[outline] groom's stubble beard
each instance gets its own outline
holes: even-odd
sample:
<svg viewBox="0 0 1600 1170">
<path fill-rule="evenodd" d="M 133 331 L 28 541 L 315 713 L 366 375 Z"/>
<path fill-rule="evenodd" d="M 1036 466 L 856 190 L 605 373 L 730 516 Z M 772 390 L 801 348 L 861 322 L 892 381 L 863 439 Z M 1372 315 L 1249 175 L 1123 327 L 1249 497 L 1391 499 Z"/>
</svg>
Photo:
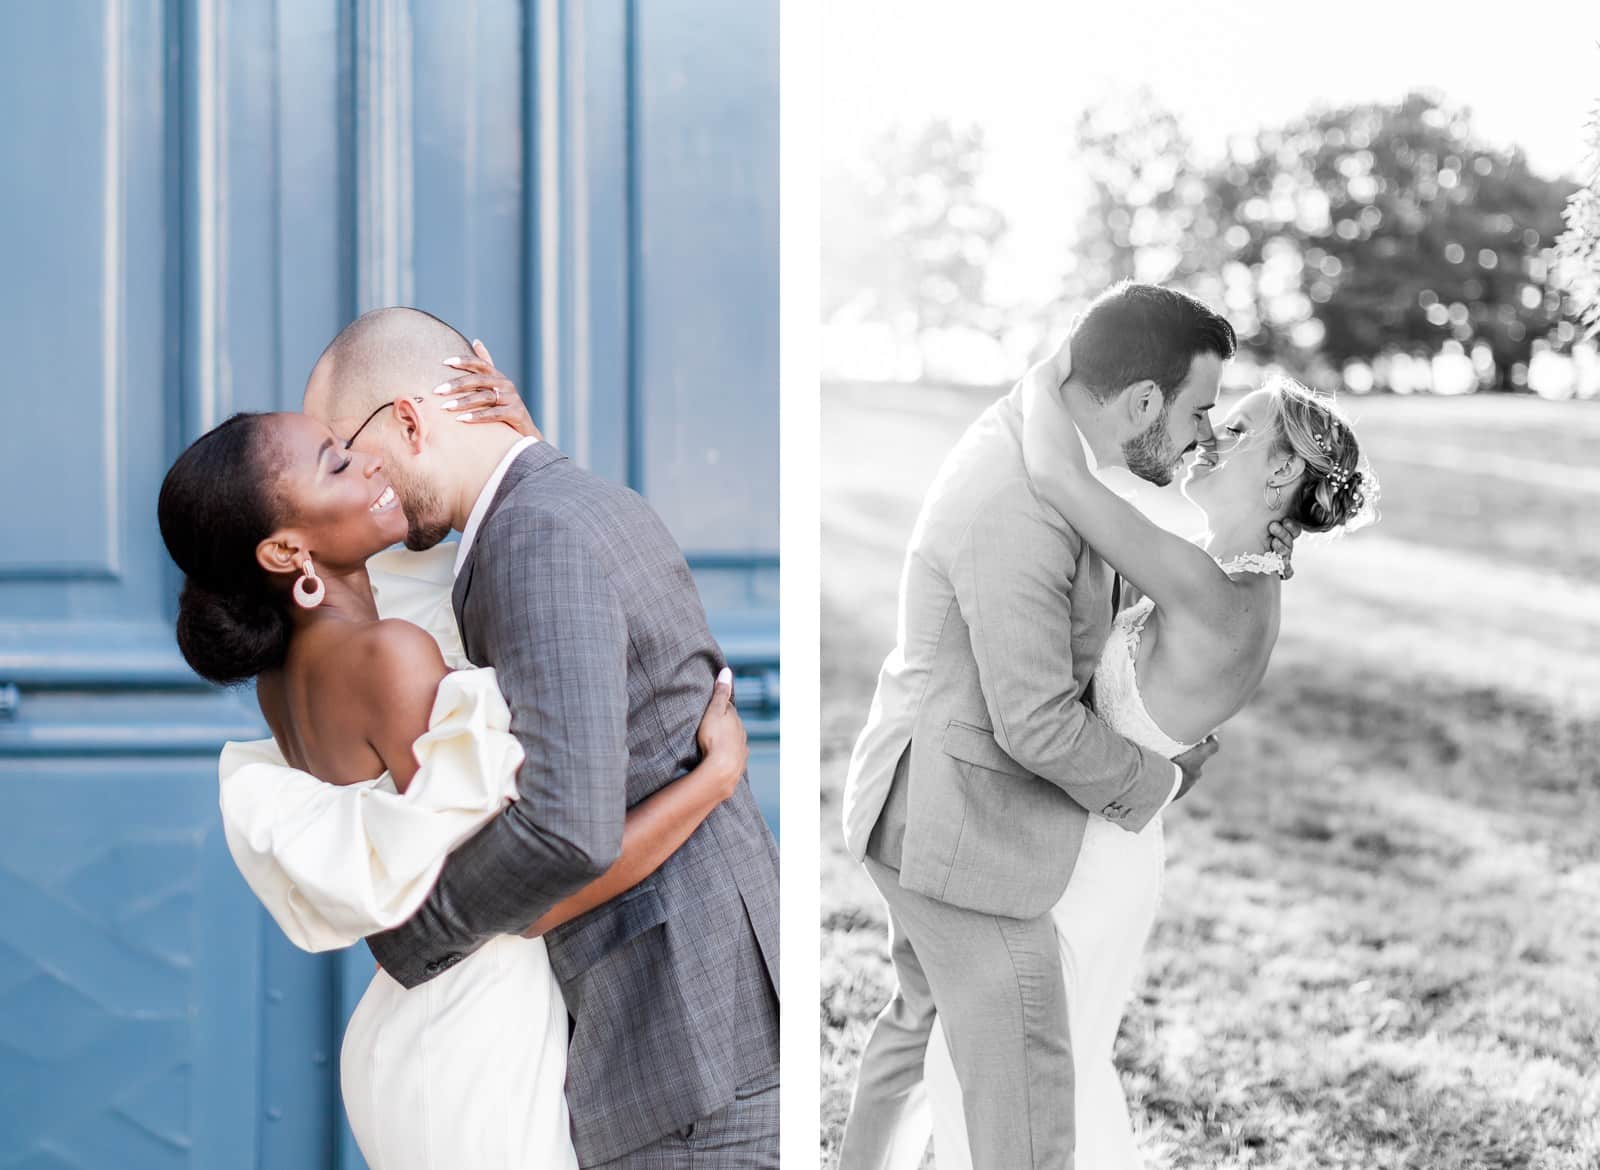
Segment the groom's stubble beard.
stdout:
<svg viewBox="0 0 1600 1170">
<path fill-rule="evenodd" d="M 1136 475 L 1159 486 L 1167 486 L 1172 482 L 1177 465 L 1181 457 L 1168 433 L 1168 426 L 1171 404 L 1169 400 L 1164 402 L 1159 416 L 1148 428 L 1123 443 L 1122 450 L 1127 469 Z"/>
<path fill-rule="evenodd" d="M 398 463 L 387 465 L 390 482 L 399 497 L 401 506 L 407 520 L 407 534 L 404 541 L 405 546 L 412 551 L 425 551 L 437 545 L 449 535 L 451 529 L 442 494 L 420 476 L 415 476 L 408 470 L 400 470 L 405 465 Z"/>
</svg>

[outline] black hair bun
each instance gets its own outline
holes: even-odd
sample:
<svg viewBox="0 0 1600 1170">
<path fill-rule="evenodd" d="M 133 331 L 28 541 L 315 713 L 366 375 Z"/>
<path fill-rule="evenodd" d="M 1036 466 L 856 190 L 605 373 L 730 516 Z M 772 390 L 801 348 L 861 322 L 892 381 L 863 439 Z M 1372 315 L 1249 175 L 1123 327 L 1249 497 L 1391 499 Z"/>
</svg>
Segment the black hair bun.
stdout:
<svg viewBox="0 0 1600 1170">
<path fill-rule="evenodd" d="M 176 623 L 177 642 L 185 660 L 204 679 L 226 685 L 245 681 L 284 662 L 290 637 L 288 598 L 275 590 L 256 559 L 257 544 L 270 534 L 278 518 L 268 458 L 267 415 L 242 413 L 233 416 L 195 441 L 173 464 L 162 483 L 157 508 L 160 531 L 171 557 L 185 576 Z"/>
<path fill-rule="evenodd" d="M 246 682 L 266 670 L 283 665 L 290 638 L 290 622 L 280 600 L 264 593 L 218 593 L 187 579 L 180 596 L 176 627 L 177 646 L 194 672 L 215 684 L 230 685 Z"/>
</svg>

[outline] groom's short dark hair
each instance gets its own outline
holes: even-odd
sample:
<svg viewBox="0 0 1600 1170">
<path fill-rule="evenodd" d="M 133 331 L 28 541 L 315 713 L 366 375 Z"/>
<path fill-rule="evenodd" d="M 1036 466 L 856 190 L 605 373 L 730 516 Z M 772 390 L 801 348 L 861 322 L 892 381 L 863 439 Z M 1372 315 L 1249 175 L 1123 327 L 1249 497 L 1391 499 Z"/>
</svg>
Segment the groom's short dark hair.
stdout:
<svg viewBox="0 0 1600 1170">
<path fill-rule="evenodd" d="M 1225 360 L 1236 353 L 1236 334 L 1227 320 L 1191 295 L 1167 287 L 1123 281 L 1098 296 L 1081 317 L 1071 339 L 1072 373 L 1100 400 L 1107 401 L 1135 382 L 1154 380 L 1169 403 L 1187 377 L 1194 357 L 1210 352 Z"/>
</svg>

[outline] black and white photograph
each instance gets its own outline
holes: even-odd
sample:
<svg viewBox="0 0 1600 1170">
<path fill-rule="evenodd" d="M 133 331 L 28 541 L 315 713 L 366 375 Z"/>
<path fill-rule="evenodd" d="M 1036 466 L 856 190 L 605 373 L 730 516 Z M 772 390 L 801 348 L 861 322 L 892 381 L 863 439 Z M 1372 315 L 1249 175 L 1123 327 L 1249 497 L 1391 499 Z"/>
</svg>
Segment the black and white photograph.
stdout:
<svg viewBox="0 0 1600 1170">
<path fill-rule="evenodd" d="M 1482 11 L 1356 2 L 1301 13 L 1288 6 L 832 3 L 822 33 L 821 1158 L 837 1170 L 1126 1170 L 1199 1167 L 1579 1170 L 1600 1164 L 1599 862 L 1600 552 L 1593 523 L 1600 430 L 1600 19 L 1577 3 Z"/>
</svg>

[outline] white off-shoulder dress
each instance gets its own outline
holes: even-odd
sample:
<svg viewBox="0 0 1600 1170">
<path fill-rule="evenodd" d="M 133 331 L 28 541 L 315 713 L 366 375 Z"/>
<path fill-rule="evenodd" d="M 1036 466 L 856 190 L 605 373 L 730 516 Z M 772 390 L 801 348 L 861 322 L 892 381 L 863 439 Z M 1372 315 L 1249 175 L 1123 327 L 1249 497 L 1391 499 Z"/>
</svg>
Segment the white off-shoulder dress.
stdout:
<svg viewBox="0 0 1600 1170">
<path fill-rule="evenodd" d="M 413 621 L 434 635 L 452 672 L 440 683 L 426 731 L 413 746 L 420 768 L 403 795 L 387 773 L 363 783 L 336 787 L 287 766 L 273 740 L 226 744 L 220 760 L 221 809 L 228 847 L 247 882 L 294 944 L 310 952 L 341 948 L 406 921 L 427 897 L 449 853 L 516 797 L 515 776 L 523 757 L 492 670 L 467 666 L 450 605 L 452 545 L 422 553 L 386 552 L 368 564 L 381 614 Z M 349 1021 L 341 1051 L 341 1086 L 351 1128 L 371 1170 L 577 1170 L 564 1094 L 568 1015 L 542 940 L 501 935 L 430 981 L 409 992 L 379 969 Z"/>
</svg>

